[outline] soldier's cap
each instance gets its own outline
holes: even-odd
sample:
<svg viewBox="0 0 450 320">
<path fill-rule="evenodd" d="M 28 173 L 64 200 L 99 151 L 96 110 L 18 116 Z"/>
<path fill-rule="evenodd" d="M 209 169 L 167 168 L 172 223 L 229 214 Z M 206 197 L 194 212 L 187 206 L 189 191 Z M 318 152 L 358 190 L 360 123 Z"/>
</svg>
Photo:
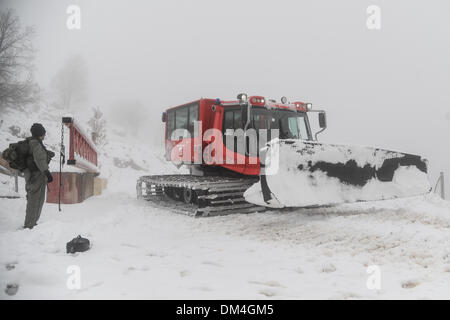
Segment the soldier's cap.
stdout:
<svg viewBox="0 0 450 320">
<path fill-rule="evenodd" d="M 42 124 L 38 123 L 34 123 L 31 128 L 30 131 L 33 137 L 40 137 L 45 135 L 46 131 Z"/>
</svg>

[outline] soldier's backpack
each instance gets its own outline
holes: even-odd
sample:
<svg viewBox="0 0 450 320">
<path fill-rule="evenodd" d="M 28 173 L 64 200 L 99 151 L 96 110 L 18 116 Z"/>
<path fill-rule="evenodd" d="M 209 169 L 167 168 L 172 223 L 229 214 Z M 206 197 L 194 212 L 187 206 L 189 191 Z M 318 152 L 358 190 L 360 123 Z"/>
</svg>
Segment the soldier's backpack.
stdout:
<svg viewBox="0 0 450 320">
<path fill-rule="evenodd" d="M 79 236 L 73 239 L 69 242 L 66 245 L 66 252 L 69 253 L 82 252 L 86 251 L 90 249 L 90 242 L 87 238 L 82 238 L 79 234 Z"/>
<path fill-rule="evenodd" d="M 30 138 L 14 143 L 11 143 L 7 149 L 2 152 L 2 158 L 6 160 L 11 168 L 21 171 L 25 170 L 28 166 L 30 154 L 30 150 L 29 143 Z"/>
<path fill-rule="evenodd" d="M 2 152 L 2 158 L 7 161 L 10 168 L 18 170 L 22 172 L 27 168 L 33 171 L 39 170 L 33 160 L 33 157 L 30 150 L 29 141 L 34 137 L 29 137 L 24 140 L 14 143 L 10 144 L 9 147 Z M 51 159 L 55 156 L 55 153 L 46 149 L 45 146 L 41 143 L 47 153 L 47 163 L 50 163 Z"/>
</svg>

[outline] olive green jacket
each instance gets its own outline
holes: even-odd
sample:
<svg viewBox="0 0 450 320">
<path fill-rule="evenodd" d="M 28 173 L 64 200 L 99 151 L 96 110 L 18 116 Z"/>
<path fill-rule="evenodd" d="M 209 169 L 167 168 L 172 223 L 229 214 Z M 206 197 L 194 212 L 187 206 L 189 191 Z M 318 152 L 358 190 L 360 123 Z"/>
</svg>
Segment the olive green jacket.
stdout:
<svg viewBox="0 0 450 320">
<path fill-rule="evenodd" d="M 39 170 L 39 171 L 43 172 L 47 170 L 48 170 L 48 164 L 49 160 L 48 158 L 48 154 L 46 150 L 40 142 L 35 139 L 33 139 L 29 141 L 30 151 L 33 157 L 34 162 Z"/>
</svg>

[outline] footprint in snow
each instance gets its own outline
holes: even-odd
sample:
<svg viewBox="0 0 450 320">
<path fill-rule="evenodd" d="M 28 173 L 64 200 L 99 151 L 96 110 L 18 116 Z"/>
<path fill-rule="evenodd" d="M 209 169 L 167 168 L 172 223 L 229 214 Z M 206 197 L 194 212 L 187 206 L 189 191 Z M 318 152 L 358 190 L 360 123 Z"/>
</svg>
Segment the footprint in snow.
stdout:
<svg viewBox="0 0 450 320">
<path fill-rule="evenodd" d="M 211 261 L 203 261 L 202 264 L 211 265 L 218 267 L 223 267 L 223 265 L 219 263 Z"/>
<path fill-rule="evenodd" d="M 103 281 L 99 281 L 97 282 L 96 282 L 92 284 L 78 290 L 76 291 L 79 292 L 84 292 L 90 289 L 102 286 L 104 282 Z"/>
<path fill-rule="evenodd" d="M 50 254 L 56 254 L 62 251 L 60 250 L 62 249 L 55 247 L 54 248 L 50 248 L 46 250 L 43 251 Z"/>
<path fill-rule="evenodd" d="M 280 287 L 278 288 L 285 287 L 278 282 L 276 281 L 247 281 L 251 284 L 264 285 L 264 286 L 273 287 Z"/>
<path fill-rule="evenodd" d="M 419 285 L 420 283 L 419 281 L 415 280 L 410 280 L 402 282 L 401 287 L 402 285 L 402 288 L 406 289 L 410 289 L 415 287 Z"/>
<path fill-rule="evenodd" d="M 139 269 L 133 266 L 129 266 L 128 268 L 124 270 L 122 274 L 125 275 L 127 275 L 136 271 L 143 270 L 141 271 L 145 271 L 147 270 Z"/>
<path fill-rule="evenodd" d="M 140 248 L 139 246 L 132 244 L 126 243 L 122 243 L 121 246 L 129 247 L 132 248 L 136 248 L 136 249 Z"/>
<path fill-rule="evenodd" d="M 263 295 L 268 297 L 272 297 L 277 295 L 277 292 L 275 290 L 267 288 L 266 288 L 259 290 L 259 293 Z"/>
<path fill-rule="evenodd" d="M 208 292 L 212 291 L 212 288 L 205 286 L 200 286 L 196 287 L 192 287 L 189 289 L 204 291 Z"/>
<path fill-rule="evenodd" d="M 111 256 L 110 257 L 110 258 L 116 261 L 121 261 L 122 260 L 121 257 L 120 257 L 117 255 L 113 255 Z"/>
<path fill-rule="evenodd" d="M 326 273 L 331 273 L 336 271 L 336 267 L 331 263 L 328 263 L 321 265 L 319 269 L 321 271 L 319 272 Z"/>
<path fill-rule="evenodd" d="M 190 275 L 190 271 L 187 270 L 183 270 L 179 272 L 179 273 L 181 277 L 185 277 Z"/>
<path fill-rule="evenodd" d="M 151 257 L 157 257 L 162 258 L 166 256 L 166 254 L 157 253 L 153 252 L 150 252 L 146 254 L 146 256 Z"/>
<path fill-rule="evenodd" d="M 341 297 L 336 297 L 336 299 L 350 300 L 355 299 L 360 299 L 362 298 L 359 294 L 351 292 L 344 292 Z"/>
<path fill-rule="evenodd" d="M 298 268 L 294 269 L 295 272 L 301 274 L 305 273 L 304 272 L 300 267 L 296 267 Z"/>
<path fill-rule="evenodd" d="M 17 263 L 18 262 L 9 262 L 11 263 L 6 263 L 5 266 L 6 270 L 10 271 L 11 270 L 15 269 L 15 267 Z"/>
<path fill-rule="evenodd" d="M 14 283 L 10 284 L 7 284 L 7 286 L 5 290 L 5 293 L 8 295 L 12 296 L 16 294 L 19 288 L 19 285 Z"/>
</svg>

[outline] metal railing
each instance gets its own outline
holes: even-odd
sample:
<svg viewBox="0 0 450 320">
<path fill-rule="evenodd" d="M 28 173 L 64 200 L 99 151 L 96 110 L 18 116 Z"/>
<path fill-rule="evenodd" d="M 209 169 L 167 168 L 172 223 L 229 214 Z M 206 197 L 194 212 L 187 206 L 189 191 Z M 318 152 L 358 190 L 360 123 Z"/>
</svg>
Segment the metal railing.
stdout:
<svg viewBox="0 0 450 320">
<path fill-rule="evenodd" d="M 74 165 L 83 169 L 94 172 L 98 172 L 98 164 L 97 160 L 98 154 L 95 144 L 83 130 L 79 124 L 71 117 L 63 117 L 62 121 L 69 129 L 69 157 L 67 161 L 67 165 Z"/>
</svg>

